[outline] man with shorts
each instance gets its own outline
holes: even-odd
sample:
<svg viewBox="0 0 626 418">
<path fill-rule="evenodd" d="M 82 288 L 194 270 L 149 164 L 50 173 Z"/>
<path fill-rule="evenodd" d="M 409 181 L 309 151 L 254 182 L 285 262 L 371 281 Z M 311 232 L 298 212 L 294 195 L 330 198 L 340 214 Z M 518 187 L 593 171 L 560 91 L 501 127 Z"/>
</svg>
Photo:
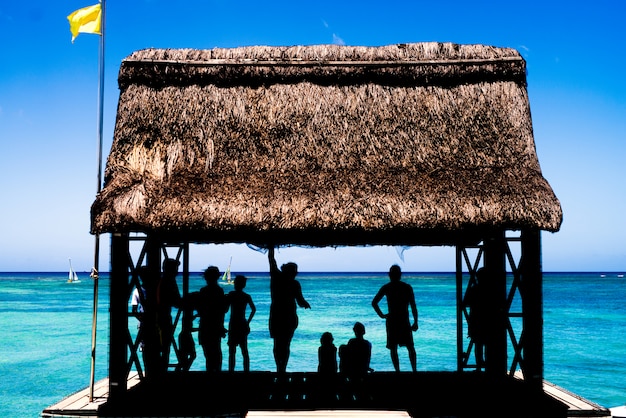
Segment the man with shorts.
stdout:
<svg viewBox="0 0 626 418">
<path fill-rule="evenodd" d="M 377 314 L 382 318 L 386 320 L 387 344 L 395 371 L 400 372 L 398 353 L 398 346 L 407 346 L 410 361 L 413 372 L 416 372 L 416 355 L 412 332 L 418 330 L 418 312 L 416 306 L 413 290 L 410 285 L 401 281 L 401 268 L 397 265 L 392 265 L 389 271 L 389 278 L 390 282 L 382 286 L 372 301 L 372 305 Z M 388 311 L 385 315 L 380 308 L 379 303 L 384 296 L 387 300 Z M 409 321 L 409 308 L 410 306 L 413 318 L 412 326 Z"/>
</svg>

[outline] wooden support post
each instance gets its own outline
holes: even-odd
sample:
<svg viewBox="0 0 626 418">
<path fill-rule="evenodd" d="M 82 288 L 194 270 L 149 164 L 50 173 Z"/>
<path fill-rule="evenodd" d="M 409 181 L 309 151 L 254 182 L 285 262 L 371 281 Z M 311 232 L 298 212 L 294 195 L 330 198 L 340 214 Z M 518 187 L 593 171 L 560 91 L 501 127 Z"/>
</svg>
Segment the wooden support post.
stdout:
<svg viewBox="0 0 626 418">
<path fill-rule="evenodd" d="M 540 230 L 523 230 L 521 236 L 521 245 L 522 253 L 520 271 L 521 269 L 521 287 L 523 318 L 524 338 L 522 371 L 526 382 L 542 391 L 543 383 L 543 305 Z"/>
<path fill-rule="evenodd" d="M 161 242 L 154 234 L 150 234 L 146 236 L 146 265 L 148 269 L 150 275 L 155 281 L 157 280 L 153 278 L 157 278 L 160 276 L 161 268 Z"/>
<path fill-rule="evenodd" d="M 487 273 L 486 280 L 483 284 L 489 303 L 487 338 L 485 346 L 485 369 L 488 374 L 495 377 L 505 376 L 508 372 L 507 356 L 506 299 L 506 242 L 504 230 L 493 232 L 484 242 L 484 266 Z"/>
<path fill-rule="evenodd" d="M 189 261 L 190 263 L 189 256 L 189 243 L 184 241 L 183 246 L 183 260 L 182 264 L 183 268 L 182 276 L 183 280 L 183 297 L 187 296 L 189 292 Z"/>
<path fill-rule="evenodd" d="M 114 233 L 111 238 L 111 260 L 110 283 L 110 331 L 109 339 L 110 343 L 109 350 L 109 402 L 122 402 L 127 391 L 127 347 L 128 313 L 128 301 L 129 271 L 128 260 L 129 242 L 128 235 L 123 233 Z"/>
<path fill-rule="evenodd" d="M 153 234 L 147 234 L 145 243 L 146 261 L 148 280 L 146 287 L 146 296 L 148 300 L 148 306 L 144 307 L 144 348 L 143 353 L 144 365 L 147 379 L 156 379 L 162 374 L 159 348 L 160 344 L 156 320 L 157 317 L 155 309 L 156 288 L 161 270 L 161 241 Z"/>
<path fill-rule="evenodd" d="M 465 350 L 464 351 L 463 312 L 463 296 L 464 292 L 463 285 L 463 274 L 462 267 L 463 269 L 462 249 L 458 244 L 456 247 L 456 310 L 457 332 L 457 371 L 462 371 L 464 362 Z"/>
</svg>

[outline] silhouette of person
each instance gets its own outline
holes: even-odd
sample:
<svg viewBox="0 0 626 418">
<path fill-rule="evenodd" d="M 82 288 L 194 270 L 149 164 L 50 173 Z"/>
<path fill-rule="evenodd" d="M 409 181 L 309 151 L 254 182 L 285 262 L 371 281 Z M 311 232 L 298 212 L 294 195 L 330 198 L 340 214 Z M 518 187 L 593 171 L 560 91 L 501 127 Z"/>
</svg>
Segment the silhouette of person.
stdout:
<svg viewBox="0 0 626 418">
<path fill-rule="evenodd" d="M 162 273 L 160 278 L 156 287 L 156 318 L 159 334 L 161 365 L 161 371 L 166 371 L 169 365 L 170 347 L 174 337 L 174 330 L 171 312 L 172 307 L 180 307 L 181 302 L 181 298 L 176 279 L 178 272 L 179 261 L 174 259 L 166 258 L 162 264 Z"/>
<path fill-rule="evenodd" d="M 468 323 L 468 335 L 473 343 L 477 369 L 480 370 L 485 367 L 484 349 L 487 336 L 487 322 L 489 319 L 489 315 L 488 311 L 489 301 L 485 291 L 483 282 L 485 279 L 486 270 L 481 268 L 476 271 L 476 280 L 468 289 L 466 293 L 465 300 L 466 304 L 469 308 Z"/>
<path fill-rule="evenodd" d="M 415 373 L 416 369 L 416 355 L 412 332 L 418 330 L 418 313 L 415 301 L 412 287 L 408 284 L 401 281 L 401 268 L 397 265 L 392 265 L 389 271 L 389 278 L 390 282 L 382 286 L 372 301 L 372 305 L 378 316 L 386 320 L 387 344 L 395 371 L 400 371 L 397 347 L 406 345 L 412 369 Z M 387 300 L 388 312 L 385 314 L 380 310 L 379 303 L 384 296 Z M 412 326 L 409 321 L 409 306 L 414 320 Z"/>
<path fill-rule="evenodd" d="M 223 289 L 219 286 L 218 281 L 220 274 L 218 267 L 210 266 L 205 271 L 203 275 L 207 284 L 198 292 L 196 306 L 200 318 L 199 325 L 199 344 L 202 346 L 205 358 L 206 370 L 210 372 L 216 372 L 221 371 L 222 361 L 221 339 L 225 337 L 226 333 L 224 326 L 225 313 L 227 309 L 226 300 Z"/>
<path fill-rule="evenodd" d="M 356 322 L 353 328 L 355 337 L 350 339 L 346 345 L 341 345 L 339 353 L 340 357 L 340 369 L 341 373 L 353 378 L 360 378 L 364 376 L 370 371 L 371 350 L 372 346 L 370 342 L 364 339 L 365 329 L 364 325 L 360 322 Z"/>
<path fill-rule="evenodd" d="M 269 247 L 268 255 L 270 266 L 270 284 L 271 300 L 269 320 L 269 332 L 274 341 L 273 352 L 278 373 L 285 373 L 290 355 L 290 345 L 295 331 L 298 325 L 297 305 L 306 309 L 310 309 L 310 305 L 303 297 L 300 283 L 295 278 L 297 274 L 297 265 L 291 262 L 282 265 L 279 271 L 274 255 L 274 247 Z"/>
<path fill-rule="evenodd" d="M 243 290 L 246 286 L 247 278 L 242 275 L 237 275 L 234 280 L 234 290 L 228 293 L 227 298 L 227 308 L 230 307 L 230 314 L 228 334 L 229 357 L 228 368 L 230 372 L 234 371 L 236 362 L 236 347 L 240 347 L 243 360 L 243 368 L 246 373 L 250 370 L 250 362 L 247 342 L 250 331 L 250 323 L 256 312 L 256 308 L 250 295 Z M 246 310 L 249 305 L 250 313 L 246 319 Z"/>
<path fill-rule="evenodd" d="M 143 316 L 144 311 L 143 306 L 146 300 L 146 291 L 143 283 L 142 274 L 140 273 L 141 269 L 145 269 L 145 266 L 143 266 L 138 268 L 139 283 L 133 286 L 133 289 L 131 299 L 131 312 L 133 316 L 137 319 L 138 323 L 137 327 L 138 329 L 139 349 L 143 352 L 143 332 L 142 328 Z"/>
<path fill-rule="evenodd" d="M 141 292 L 136 292 L 141 308 L 133 306 L 133 312 L 137 312 L 137 316 L 140 321 L 139 330 L 143 347 L 142 354 L 146 376 L 150 377 L 158 374 L 161 370 L 161 353 L 160 332 L 157 323 L 156 292 L 158 281 L 150 272 L 147 266 L 141 266 L 138 270 L 139 277 L 144 290 L 142 299 Z"/>
<path fill-rule="evenodd" d="M 133 288 L 131 299 L 131 305 L 132 313 L 138 320 L 141 324 L 141 315 L 143 312 L 143 304 L 146 298 L 146 292 L 145 288 L 141 279 L 141 275 L 139 275 L 141 283 Z M 143 266 L 138 269 L 144 268 Z"/>
<path fill-rule="evenodd" d="M 333 344 L 334 340 L 333 335 L 329 332 L 324 332 L 320 339 L 320 346 L 318 349 L 318 373 L 326 375 L 334 375 L 337 371 L 337 347 Z"/>
<path fill-rule="evenodd" d="M 195 342 L 192 335 L 193 328 L 194 314 L 193 304 L 192 300 L 193 296 L 189 295 L 183 299 L 183 310 L 181 331 L 179 335 L 179 363 L 177 369 L 179 371 L 188 371 L 193 363 L 197 355 L 195 346 Z"/>
</svg>

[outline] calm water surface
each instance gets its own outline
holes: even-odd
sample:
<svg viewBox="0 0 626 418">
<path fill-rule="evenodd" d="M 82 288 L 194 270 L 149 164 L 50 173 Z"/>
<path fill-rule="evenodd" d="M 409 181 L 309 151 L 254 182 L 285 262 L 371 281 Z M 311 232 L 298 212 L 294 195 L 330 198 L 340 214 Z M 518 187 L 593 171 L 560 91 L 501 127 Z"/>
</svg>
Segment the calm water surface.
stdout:
<svg viewBox="0 0 626 418">
<path fill-rule="evenodd" d="M 67 273 L 0 273 L 0 411 L 0 417 L 38 417 L 42 409 L 89 385 L 93 291 L 93 283 L 86 273 L 81 274 L 81 283 L 67 284 Z M 626 303 L 626 279 L 615 274 L 583 273 L 544 273 L 544 350 L 546 379 L 606 407 L 626 404 Z M 299 278 L 306 298 L 312 306 L 311 310 L 299 309 L 300 325 L 295 335 L 288 371 L 314 371 L 317 366 L 317 349 L 322 332 L 331 331 L 338 346 L 352 337 L 352 325 L 357 320 L 364 323 L 367 337 L 373 344 L 372 367 L 376 370 L 392 370 L 392 365 L 385 344 L 384 322 L 377 317 L 370 305 L 372 297 L 387 280 L 385 273 L 300 273 Z M 419 370 L 456 370 L 455 276 L 449 273 L 405 273 L 403 279 L 413 286 L 419 311 L 420 329 L 415 335 Z M 267 329 L 269 306 L 269 281 L 267 273 L 245 273 L 249 278 L 246 290 L 253 297 L 258 312 L 252 323 L 249 342 L 252 370 L 274 370 L 271 341 Z M 108 276 L 100 278 L 96 380 L 107 375 L 108 328 Z M 197 272 L 190 280 L 190 291 L 197 290 L 204 284 Z M 192 369 L 201 370 L 204 361 L 198 345 L 199 356 Z M 406 350 L 401 349 L 401 367 L 408 371 Z M 232 287 L 224 285 L 226 293 Z M 228 352 L 224 341 L 223 352 Z"/>
</svg>

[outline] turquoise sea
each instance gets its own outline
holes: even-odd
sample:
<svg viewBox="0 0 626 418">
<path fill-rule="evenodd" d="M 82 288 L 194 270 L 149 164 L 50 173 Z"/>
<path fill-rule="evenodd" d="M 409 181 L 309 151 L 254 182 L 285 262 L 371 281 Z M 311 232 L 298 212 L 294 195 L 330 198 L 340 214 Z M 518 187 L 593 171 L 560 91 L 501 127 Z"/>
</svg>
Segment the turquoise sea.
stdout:
<svg viewBox="0 0 626 418">
<path fill-rule="evenodd" d="M 89 385 L 93 292 L 93 282 L 86 273 L 79 274 L 81 283 L 66 283 L 68 273 L 0 273 L 0 417 L 38 417 L 44 408 Z M 546 379 L 605 407 L 612 407 L 626 404 L 626 278 L 617 273 L 544 273 L 544 351 Z M 376 370 L 392 370 L 392 365 L 385 344 L 384 322 L 375 315 L 370 303 L 378 288 L 387 281 L 386 273 L 300 273 L 299 277 L 305 297 L 312 306 L 311 310 L 299 309 L 300 325 L 295 334 L 288 371 L 316 371 L 319 339 L 324 330 L 332 332 L 337 346 L 351 338 L 354 320 L 364 322 L 367 337 L 373 344 L 372 367 Z M 455 277 L 453 273 L 404 273 L 403 279 L 413 286 L 419 311 L 420 329 L 415 335 L 419 371 L 456 370 Z M 269 305 L 269 279 L 267 273 L 243 273 L 249 278 L 246 290 L 253 298 L 257 307 L 257 314 L 252 322 L 249 341 L 252 370 L 274 370 L 267 324 Z M 108 313 L 108 275 L 101 275 L 99 286 L 96 381 L 107 375 Z M 190 279 L 190 291 L 198 289 L 204 284 L 200 274 L 195 272 Z M 409 366 L 406 351 L 400 350 L 401 368 L 408 371 Z M 203 358 L 200 346 L 193 369 L 202 370 Z M 227 368 L 227 345 L 223 342 L 224 359 L 223 368 Z M 237 368 L 241 369 L 241 357 L 237 358 Z M 225 292 L 232 287 L 224 284 Z"/>
</svg>

